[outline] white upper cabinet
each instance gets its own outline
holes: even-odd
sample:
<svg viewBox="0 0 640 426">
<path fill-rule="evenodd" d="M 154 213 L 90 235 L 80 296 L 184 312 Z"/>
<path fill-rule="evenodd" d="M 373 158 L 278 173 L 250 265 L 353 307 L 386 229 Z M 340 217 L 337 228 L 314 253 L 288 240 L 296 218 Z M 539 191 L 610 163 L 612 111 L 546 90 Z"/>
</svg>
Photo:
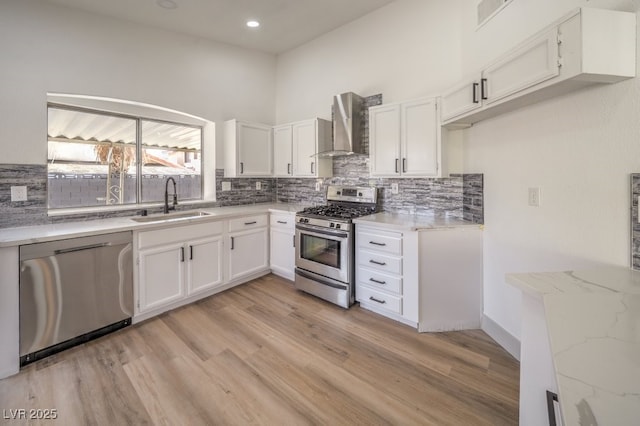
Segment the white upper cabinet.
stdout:
<svg viewBox="0 0 640 426">
<path fill-rule="evenodd" d="M 440 126 L 437 107 L 437 99 L 429 98 L 400 103 L 371 107 L 369 111 L 369 132 L 371 176 L 383 177 L 434 177 L 439 176 L 440 166 Z"/>
<path fill-rule="evenodd" d="M 225 141 L 224 151 L 225 157 L 225 177 L 270 177 L 273 173 L 273 164 L 272 157 L 273 147 L 271 126 L 259 124 L 242 122 L 237 120 L 230 120 L 225 122 L 224 135 Z"/>
<path fill-rule="evenodd" d="M 519 107 L 597 83 L 612 83 L 634 77 L 636 52 L 635 44 L 636 30 L 635 14 L 601 9 L 581 8 L 572 12 L 530 38 L 493 62 L 475 75 L 444 92 L 442 96 L 442 125 L 449 127 L 465 127 L 482 120 Z"/>
<path fill-rule="evenodd" d="M 273 127 L 274 155 L 274 177 L 291 177 L 293 172 L 292 131 L 291 125 L 286 125 L 282 126 Z"/>
<path fill-rule="evenodd" d="M 274 176 L 279 177 L 332 177 L 332 158 L 323 158 L 316 155 L 320 152 L 331 150 L 331 122 L 321 119 L 313 119 L 274 127 L 274 161 L 275 165 Z"/>
</svg>

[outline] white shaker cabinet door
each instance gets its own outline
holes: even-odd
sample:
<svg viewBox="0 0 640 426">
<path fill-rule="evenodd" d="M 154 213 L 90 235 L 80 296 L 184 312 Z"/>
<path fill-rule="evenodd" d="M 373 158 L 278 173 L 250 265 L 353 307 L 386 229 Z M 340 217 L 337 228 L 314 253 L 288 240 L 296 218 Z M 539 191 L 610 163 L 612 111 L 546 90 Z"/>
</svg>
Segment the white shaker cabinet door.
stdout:
<svg viewBox="0 0 640 426">
<path fill-rule="evenodd" d="M 232 280 L 269 268 L 268 237 L 267 228 L 259 228 L 252 230 L 229 234 L 229 279 Z"/>
<path fill-rule="evenodd" d="M 292 128 L 293 132 L 293 144 L 295 175 L 303 177 L 315 177 L 317 174 L 317 163 L 318 159 L 315 155 L 317 152 L 317 139 L 316 120 L 310 120 L 300 123 L 294 124 Z"/>
<path fill-rule="evenodd" d="M 399 103 L 394 105 L 371 108 L 369 112 L 370 150 L 370 164 L 372 176 L 400 176 L 400 117 L 401 111 Z"/>
<path fill-rule="evenodd" d="M 402 123 L 401 131 L 402 139 L 401 153 L 402 151 L 401 171 L 404 176 L 412 176 L 429 177 L 438 176 L 439 169 L 440 129 L 437 113 L 437 99 L 428 99 L 404 103 L 402 105 Z"/>
<path fill-rule="evenodd" d="M 274 177 L 289 177 L 293 174 L 292 133 L 292 127 L 288 125 L 278 127 L 274 127 L 273 132 L 274 154 Z"/>
<path fill-rule="evenodd" d="M 154 308 L 160 307 L 183 298 L 185 290 L 184 275 L 184 247 L 182 243 L 177 243 L 143 250 L 139 251 L 140 270 L 139 311 L 143 313 Z"/>
<path fill-rule="evenodd" d="M 188 291 L 189 295 L 215 287 L 222 284 L 222 243 L 223 239 L 222 234 L 214 237 L 189 242 L 184 255 L 188 257 L 187 268 L 187 275 Z"/>
<path fill-rule="evenodd" d="M 239 176 L 270 176 L 272 173 L 272 149 L 271 128 L 266 126 L 238 122 L 238 151 L 240 163 L 239 166 Z"/>
</svg>

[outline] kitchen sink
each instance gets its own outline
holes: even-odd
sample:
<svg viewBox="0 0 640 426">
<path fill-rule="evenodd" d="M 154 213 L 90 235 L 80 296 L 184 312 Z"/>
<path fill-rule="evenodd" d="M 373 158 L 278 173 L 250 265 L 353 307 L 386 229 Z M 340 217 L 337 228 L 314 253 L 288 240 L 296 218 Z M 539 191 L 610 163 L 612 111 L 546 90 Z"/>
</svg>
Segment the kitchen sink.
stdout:
<svg viewBox="0 0 640 426">
<path fill-rule="evenodd" d="M 189 219 L 209 216 L 212 214 L 204 211 L 187 211 L 185 212 L 179 212 L 168 214 L 163 214 L 147 216 L 143 216 L 132 218 L 132 220 L 141 223 L 164 222 Z"/>
</svg>

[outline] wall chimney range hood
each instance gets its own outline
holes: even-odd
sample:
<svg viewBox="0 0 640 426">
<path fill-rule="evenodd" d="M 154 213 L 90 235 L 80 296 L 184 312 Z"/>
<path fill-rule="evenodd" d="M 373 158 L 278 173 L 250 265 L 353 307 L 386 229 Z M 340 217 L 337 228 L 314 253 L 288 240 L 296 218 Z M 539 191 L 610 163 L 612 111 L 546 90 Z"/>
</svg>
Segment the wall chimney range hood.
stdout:
<svg viewBox="0 0 640 426">
<path fill-rule="evenodd" d="M 333 111 L 333 150 L 318 153 L 317 157 L 326 157 L 343 156 L 355 154 L 365 154 L 362 141 L 361 120 L 363 105 L 363 98 L 351 92 L 334 96 Z"/>
</svg>

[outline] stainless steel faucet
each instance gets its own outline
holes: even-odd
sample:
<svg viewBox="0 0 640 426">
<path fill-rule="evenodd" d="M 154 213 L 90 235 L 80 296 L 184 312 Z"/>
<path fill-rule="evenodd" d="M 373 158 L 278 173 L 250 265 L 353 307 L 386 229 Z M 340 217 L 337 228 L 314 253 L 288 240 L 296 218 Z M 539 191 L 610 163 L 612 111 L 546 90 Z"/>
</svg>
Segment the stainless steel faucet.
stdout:
<svg viewBox="0 0 640 426">
<path fill-rule="evenodd" d="M 166 214 L 171 210 L 175 210 L 178 203 L 177 198 L 176 182 L 175 181 L 173 177 L 168 177 L 166 180 L 165 184 L 164 203 L 164 213 Z M 169 181 L 173 181 L 173 198 L 172 205 L 170 208 L 168 201 L 168 187 Z"/>
</svg>

